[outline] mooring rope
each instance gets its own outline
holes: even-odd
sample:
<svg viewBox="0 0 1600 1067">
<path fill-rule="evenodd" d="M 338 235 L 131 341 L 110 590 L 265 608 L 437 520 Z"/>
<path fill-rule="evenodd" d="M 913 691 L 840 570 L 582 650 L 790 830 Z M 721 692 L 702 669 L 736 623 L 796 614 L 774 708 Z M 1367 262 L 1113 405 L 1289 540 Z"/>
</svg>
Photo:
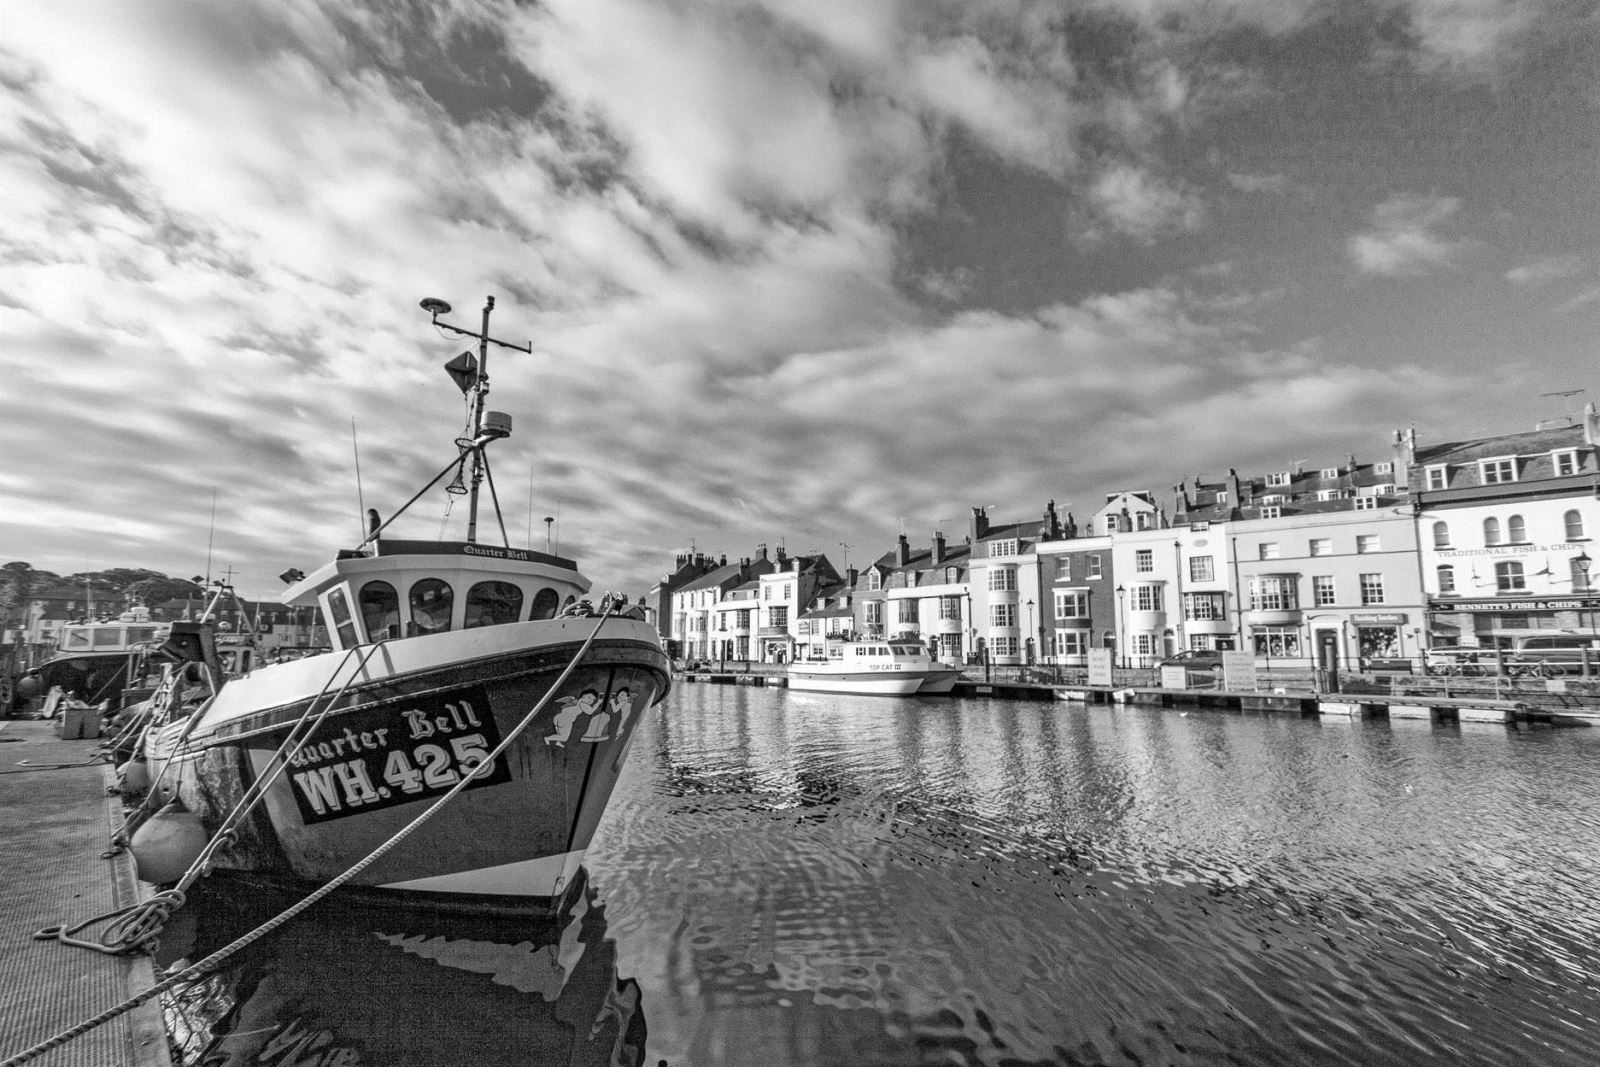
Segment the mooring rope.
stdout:
<svg viewBox="0 0 1600 1067">
<path fill-rule="evenodd" d="M 477 777 L 484 774 L 543 709 L 581 662 L 613 611 L 609 596 L 604 603 L 595 627 L 568 665 L 529 712 L 483 760 L 465 773 L 461 780 L 410 823 L 347 870 L 278 915 L 203 959 L 127 1000 L 0 1062 L 0 1067 L 16 1067 L 99 1027 L 180 984 L 198 979 L 222 961 L 280 927 L 344 884 L 390 851 L 439 811 Z"/>
</svg>

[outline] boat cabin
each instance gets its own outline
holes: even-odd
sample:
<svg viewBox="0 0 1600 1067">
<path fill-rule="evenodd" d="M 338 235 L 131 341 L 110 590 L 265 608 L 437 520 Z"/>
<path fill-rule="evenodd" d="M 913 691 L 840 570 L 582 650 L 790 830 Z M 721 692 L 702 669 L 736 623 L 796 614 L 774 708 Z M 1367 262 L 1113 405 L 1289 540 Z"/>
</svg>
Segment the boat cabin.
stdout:
<svg viewBox="0 0 1600 1067">
<path fill-rule="evenodd" d="M 346 553 L 288 588 L 281 597 L 285 604 L 318 605 L 334 649 L 340 651 L 381 640 L 406 638 L 447 631 L 553 618 L 589 590 L 591 583 L 578 572 L 576 562 L 546 553 L 467 542 L 445 542 L 378 539 L 373 553 Z"/>
<path fill-rule="evenodd" d="M 847 660 L 874 660 L 878 662 L 919 658 L 927 655 L 925 646 L 918 640 L 888 640 L 884 641 L 868 641 L 848 643 L 841 646 L 836 650 L 836 658 L 843 658 Z"/>
<path fill-rule="evenodd" d="M 56 634 L 56 653 L 61 654 L 97 654 L 102 655 L 134 651 L 136 647 L 160 639 L 168 627 L 151 621 L 148 609 L 136 608 L 123 614 L 115 621 L 70 624 L 61 627 Z"/>
</svg>

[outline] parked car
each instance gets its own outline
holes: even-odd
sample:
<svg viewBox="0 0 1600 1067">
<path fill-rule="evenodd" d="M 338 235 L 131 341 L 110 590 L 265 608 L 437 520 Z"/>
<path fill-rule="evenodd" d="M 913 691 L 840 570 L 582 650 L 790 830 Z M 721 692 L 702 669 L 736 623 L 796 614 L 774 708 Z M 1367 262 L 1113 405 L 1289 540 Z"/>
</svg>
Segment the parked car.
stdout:
<svg viewBox="0 0 1600 1067">
<path fill-rule="evenodd" d="M 1220 675 L 1223 668 L 1223 651 L 1213 649 L 1188 649 L 1157 662 L 1156 667 L 1180 666 L 1192 671 L 1206 671 Z"/>
</svg>

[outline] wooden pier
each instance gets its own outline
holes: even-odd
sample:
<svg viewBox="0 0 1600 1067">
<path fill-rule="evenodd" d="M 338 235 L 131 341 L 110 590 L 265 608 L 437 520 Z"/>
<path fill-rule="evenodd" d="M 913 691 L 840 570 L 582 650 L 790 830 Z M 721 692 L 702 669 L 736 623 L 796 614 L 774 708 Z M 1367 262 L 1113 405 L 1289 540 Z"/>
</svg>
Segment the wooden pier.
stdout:
<svg viewBox="0 0 1600 1067">
<path fill-rule="evenodd" d="M 8 720 L 0 723 L 0 809 L 6 813 L 5 829 L 0 834 L 0 891 L 6 899 L 6 929 L 0 937 L 0 1060 L 10 1058 L 154 986 L 154 968 L 149 956 L 112 956 L 31 936 L 45 927 L 76 924 L 135 901 L 139 890 L 129 854 L 101 859 L 112 831 L 122 820 L 121 799 L 107 794 L 113 770 L 97 757 L 99 742 L 92 738 L 62 739 L 60 720 Z M 28 1062 L 46 1067 L 77 1065 L 127 1065 L 131 1067 L 172 1067 L 159 1005 L 153 1000 Z M 93 927 L 78 936 L 93 939 Z"/>
</svg>

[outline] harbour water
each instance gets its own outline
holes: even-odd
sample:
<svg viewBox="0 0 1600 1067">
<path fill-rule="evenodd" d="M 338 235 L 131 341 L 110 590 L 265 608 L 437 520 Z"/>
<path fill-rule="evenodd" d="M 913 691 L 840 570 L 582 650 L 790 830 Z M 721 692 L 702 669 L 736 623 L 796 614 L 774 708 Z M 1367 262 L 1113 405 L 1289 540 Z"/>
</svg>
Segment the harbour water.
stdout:
<svg viewBox="0 0 1600 1067">
<path fill-rule="evenodd" d="M 1600 730 L 1334 720 L 966 699 L 841 697 L 742 686 L 679 685 L 644 726 L 590 857 L 591 894 L 540 931 L 505 920 L 457 928 L 319 911 L 239 956 L 230 971 L 188 994 L 191 1021 L 182 1041 L 200 1063 L 663 1064 L 673 1067 L 960 1064 L 1596 1064 L 1600 1051 Z M 201 929 L 217 922 L 200 904 Z"/>
</svg>

